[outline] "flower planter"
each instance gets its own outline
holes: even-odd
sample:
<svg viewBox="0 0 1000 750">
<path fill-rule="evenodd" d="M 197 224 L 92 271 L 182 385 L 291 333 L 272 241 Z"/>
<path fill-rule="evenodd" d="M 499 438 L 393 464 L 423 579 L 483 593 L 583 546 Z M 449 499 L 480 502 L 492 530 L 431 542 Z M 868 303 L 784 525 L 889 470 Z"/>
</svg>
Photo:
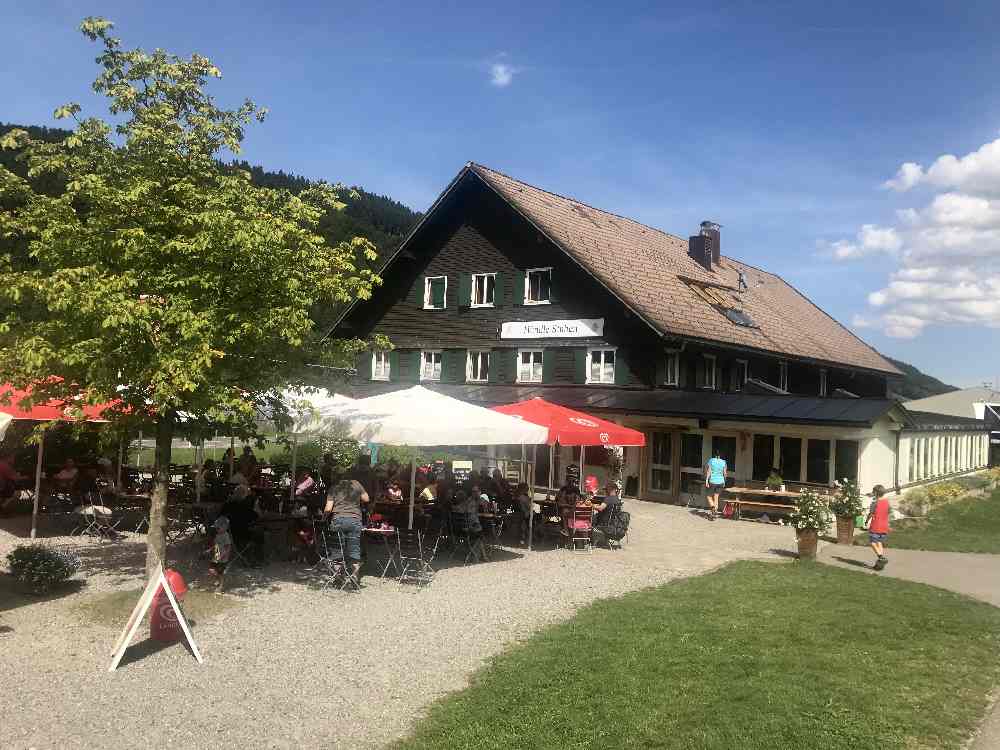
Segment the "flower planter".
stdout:
<svg viewBox="0 0 1000 750">
<path fill-rule="evenodd" d="M 854 528 L 854 518 L 849 516 L 837 516 L 836 520 L 837 526 L 837 543 L 843 545 L 849 545 L 853 544 Z"/>
<path fill-rule="evenodd" d="M 801 529 L 796 531 L 798 546 L 799 559 L 806 560 L 815 560 L 818 541 L 818 533 L 816 529 Z"/>
</svg>

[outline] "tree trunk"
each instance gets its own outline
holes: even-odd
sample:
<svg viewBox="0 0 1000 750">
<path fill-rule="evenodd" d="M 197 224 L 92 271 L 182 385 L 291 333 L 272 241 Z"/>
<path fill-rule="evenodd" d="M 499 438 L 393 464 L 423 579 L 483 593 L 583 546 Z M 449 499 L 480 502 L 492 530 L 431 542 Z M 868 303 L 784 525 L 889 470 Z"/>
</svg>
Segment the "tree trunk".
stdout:
<svg viewBox="0 0 1000 750">
<path fill-rule="evenodd" d="M 156 427 L 156 436 L 154 482 L 150 505 L 149 528 L 147 538 L 147 558 L 146 562 L 147 578 L 155 574 L 160 565 L 166 566 L 166 539 L 165 532 L 169 482 L 169 470 L 171 455 L 171 447 L 174 431 L 174 415 L 172 411 L 161 416 Z"/>
</svg>

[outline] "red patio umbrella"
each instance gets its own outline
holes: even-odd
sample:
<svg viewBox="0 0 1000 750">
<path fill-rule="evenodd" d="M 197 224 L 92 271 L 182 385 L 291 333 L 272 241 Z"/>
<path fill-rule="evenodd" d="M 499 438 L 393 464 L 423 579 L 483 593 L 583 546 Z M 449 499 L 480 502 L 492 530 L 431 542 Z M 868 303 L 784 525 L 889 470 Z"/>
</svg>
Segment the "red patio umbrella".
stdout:
<svg viewBox="0 0 1000 750">
<path fill-rule="evenodd" d="M 80 407 L 68 402 L 54 401 L 34 405 L 28 408 L 22 408 L 19 404 L 30 396 L 30 391 L 24 391 L 13 388 L 10 384 L 0 385 L 0 414 L 9 416 L 12 420 L 46 422 L 51 421 L 72 421 L 81 420 L 89 422 L 109 422 L 101 415 L 111 405 L 107 404 L 93 406 L 87 405 Z M 37 531 L 37 520 L 40 497 L 41 474 L 44 446 L 44 436 L 38 443 L 36 464 L 34 501 L 30 537 L 35 539 Z"/>
<path fill-rule="evenodd" d="M 549 432 L 547 442 L 550 447 L 549 473 L 551 482 L 554 461 L 554 445 L 580 446 L 580 469 L 583 474 L 585 446 L 645 446 L 645 437 L 642 432 L 549 402 L 539 397 L 493 408 L 497 411 L 548 428 Z M 532 522 L 534 513 L 529 513 L 529 552 L 531 547 Z M 522 467 L 525 458 L 522 454 Z"/>
</svg>

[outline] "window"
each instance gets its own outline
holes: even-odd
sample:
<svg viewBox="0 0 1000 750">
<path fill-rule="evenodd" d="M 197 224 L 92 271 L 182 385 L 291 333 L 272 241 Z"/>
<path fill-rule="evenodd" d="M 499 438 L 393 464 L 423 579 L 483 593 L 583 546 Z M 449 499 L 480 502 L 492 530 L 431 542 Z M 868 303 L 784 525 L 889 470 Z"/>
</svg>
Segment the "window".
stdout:
<svg viewBox="0 0 1000 750">
<path fill-rule="evenodd" d="M 447 276 L 425 277 L 424 304 L 424 309 L 445 309 L 446 305 L 447 285 Z"/>
<path fill-rule="evenodd" d="M 426 350 L 421 352 L 421 362 L 420 379 L 426 381 L 438 381 L 441 379 L 442 359 L 442 350 Z"/>
<path fill-rule="evenodd" d="M 831 452 L 829 440 L 808 439 L 807 446 L 806 482 L 827 485 L 830 481 L 830 460 Z"/>
<path fill-rule="evenodd" d="M 779 473 L 786 482 L 801 482 L 802 439 L 782 436 L 779 441 Z"/>
<path fill-rule="evenodd" d="M 788 391 L 788 363 L 783 361 L 779 363 L 778 388 L 784 391 Z"/>
<path fill-rule="evenodd" d="M 389 380 L 390 376 L 390 356 L 389 352 L 381 351 L 377 351 L 372 353 L 372 361 L 371 380 Z"/>
<path fill-rule="evenodd" d="M 490 351 L 469 351 L 468 356 L 466 379 L 470 382 L 487 382 L 489 378 Z"/>
<path fill-rule="evenodd" d="M 703 357 L 703 364 L 700 381 L 698 385 L 699 388 L 715 390 L 716 386 L 716 355 L 706 354 Z"/>
<path fill-rule="evenodd" d="M 748 360 L 735 360 L 732 372 L 732 379 L 731 390 L 734 392 L 741 392 L 748 378 Z"/>
<path fill-rule="evenodd" d="M 712 444 L 712 456 L 718 455 L 727 463 L 727 472 L 730 477 L 734 476 L 736 469 L 737 443 L 735 436 L 722 436 L 716 435 L 711 438 Z"/>
<path fill-rule="evenodd" d="M 827 371 L 825 368 L 821 368 L 819 372 L 819 396 L 824 397 L 828 396 Z"/>
<path fill-rule="evenodd" d="M 679 382 L 680 356 L 678 352 L 667 352 L 665 356 L 666 358 L 664 381 L 664 385 L 677 386 Z"/>
<path fill-rule="evenodd" d="M 696 495 L 701 495 L 703 491 L 705 478 L 703 451 L 703 434 L 684 433 L 681 435 L 680 458 L 681 470 L 680 485 L 680 491 L 687 494 Z"/>
<path fill-rule="evenodd" d="M 757 481 L 765 481 L 768 477 L 772 468 L 776 467 L 774 452 L 774 445 L 775 439 L 773 435 L 767 435 L 755 434 L 753 437 L 753 469 L 752 478 Z"/>
<path fill-rule="evenodd" d="M 588 352 L 588 366 L 587 383 L 615 383 L 615 355 L 616 353 L 614 349 L 590 349 Z"/>
<path fill-rule="evenodd" d="M 472 279 L 472 292 L 471 307 L 493 307 L 495 294 L 496 277 L 496 273 L 486 273 L 482 274 L 473 274 Z"/>
<path fill-rule="evenodd" d="M 672 438 L 671 433 L 663 432 L 653 432 L 651 436 L 650 469 L 650 490 L 657 492 L 668 493 L 672 491 Z"/>
<path fill-rule="evenodd" d="M 847 440 L 837 440 L 835 451 L 835 479 L 849 479 L 853 481 L 857 481 L 858 473 L 858 465 L 859 445 L 857 441 Z"/>
<path fill-rule="evenodd" d="M 551 302 L 551 274 L 552 270 L 550 266 L 549 268 L 528 269 L 525 276 L 524 304 L 547 304 Z"/>
<path fill-rule="evenodd" d="M 518 368 L 517 381 L 520 383 L 540 383 L 543 379 L 543 350 L 520 350 L 518 353 Z"/>
</svg>

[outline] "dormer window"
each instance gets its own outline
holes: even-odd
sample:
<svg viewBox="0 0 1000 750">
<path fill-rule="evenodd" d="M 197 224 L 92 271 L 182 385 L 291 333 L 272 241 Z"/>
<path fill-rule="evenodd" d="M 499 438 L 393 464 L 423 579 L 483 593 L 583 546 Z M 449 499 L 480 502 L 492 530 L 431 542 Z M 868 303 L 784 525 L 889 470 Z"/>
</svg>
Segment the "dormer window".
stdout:
<svg viewBox="0 0 1000 750">
<path fill-rule="evenodd" d="M 819 395 L 825 398 L 828 394 L 828 370 L 822 367 L 819 372 Z"/>
<path fill-rule="evenodd" d="M 494 307 L 495 301 L 496 273 L 472 274 L 471 307 Z"/>
<path fill-rule="evenodd" d="M 788 392 L 788 363 L 784 361 L 779 362 L 778 387 L 782 390 Z"/>
<path fill-rule="evenodd" d="M 676 351 L 669 351 L 665 353 L 665 362 L 664 385 L 671 386 L 679 386 L 680 354 Z"/>
<path fill-rule="evenodd" d="M 425 278 L 424 301 L 424 309 L 446 309 L 447 285 L 447 276 L 433 276 Z"/>
<path fill-rule="evenodd" d="M 735 360 L 732 372 L 732 386 L 731 390 L 734 392 L 741 392 L 749 376 L 748 360 Z"/>
<path fill-rule="evenodd" d="M 697 387 L 708 390 L 715 390 L 717 386 L 716 375 L 716 356 L 709 354 L 703 354 L 703 366 L 700 373 L 701 377 Z"/>
<path fill-rule="evenodd" d="M 525 274 L 524 304 L 528 305 L 533 304 L 549 304 L 551 301 L 551 281 L 552 267 L 542 268 L 528 269 Z"/>
</svg>

